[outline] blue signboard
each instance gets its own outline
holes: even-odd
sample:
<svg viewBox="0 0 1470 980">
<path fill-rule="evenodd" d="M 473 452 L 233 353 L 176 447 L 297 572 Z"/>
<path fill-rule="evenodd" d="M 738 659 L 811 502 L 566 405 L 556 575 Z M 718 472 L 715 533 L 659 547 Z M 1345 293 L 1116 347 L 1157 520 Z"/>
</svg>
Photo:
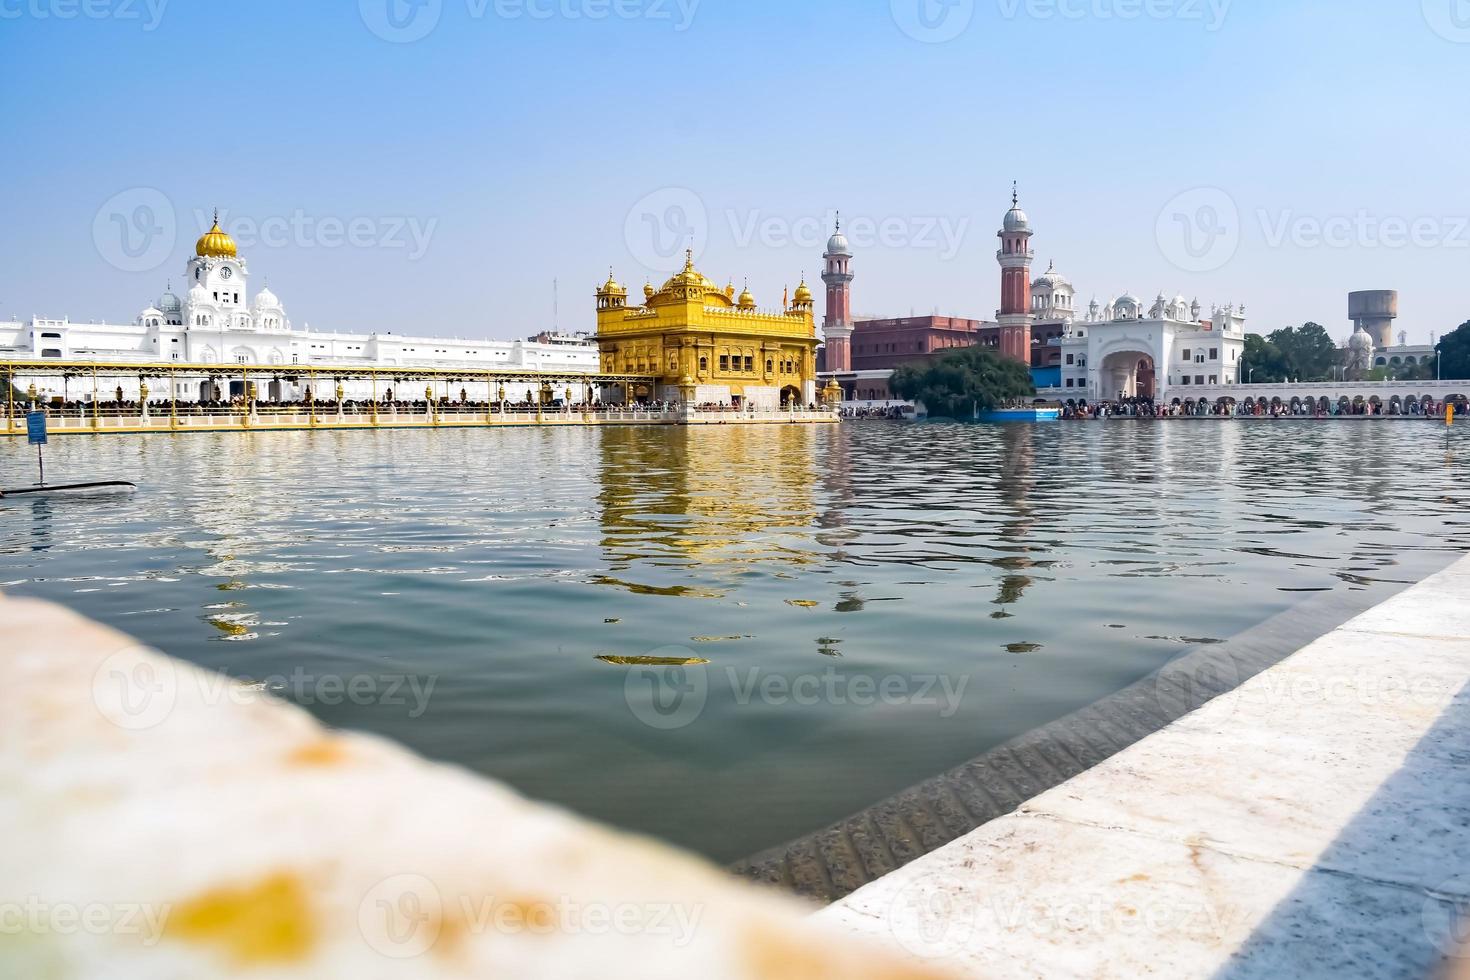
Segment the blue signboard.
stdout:
<svg viewBox="0 0 1470 980">
<path fill-rule="evenodd" d="M 44 412 L 29 412 L 27 416 L 27 429 L 29 445 L 43 445 L 47 443 L 47 433 L 46 416 Z"/>
</svg>

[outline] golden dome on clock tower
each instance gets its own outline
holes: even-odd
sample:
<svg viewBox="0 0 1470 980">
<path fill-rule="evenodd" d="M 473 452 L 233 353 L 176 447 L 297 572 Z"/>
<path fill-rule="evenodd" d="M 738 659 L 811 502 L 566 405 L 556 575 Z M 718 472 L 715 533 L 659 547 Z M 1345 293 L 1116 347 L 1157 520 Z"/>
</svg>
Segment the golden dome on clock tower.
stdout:
<svg viewBox="0 0 1470 980">
<path fill-rule="evenodd" d="M 233 239 L 220 228 L 216 210 L 213 225 L 209 231 L 199 238 L 196 244 L 196 255 L 202 257 L 237 258 L 237 247 Z"/>
</svg>

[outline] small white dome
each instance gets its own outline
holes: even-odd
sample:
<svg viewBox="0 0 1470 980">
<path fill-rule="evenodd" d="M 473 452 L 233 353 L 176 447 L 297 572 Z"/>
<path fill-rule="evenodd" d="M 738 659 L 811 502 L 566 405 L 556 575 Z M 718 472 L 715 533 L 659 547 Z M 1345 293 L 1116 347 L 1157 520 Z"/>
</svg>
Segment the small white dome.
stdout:
<svg viewBox="0 0 1470 980">
<path fill-rule="evenodd" d="M 139 313 L 139 320 L 146 319 L 150 317 L 161 317 L 165 314 L 159 309 L 154 307 L 150 307 Z"/>
<path fill-rule="evenodd" d="M 200 284 L 196 284 L 189 290 L 188 297 L 190 305 L 198 306 L 211 304 L 209 292 Z"/>
<path fill-rule="evenodd" d="M 1066 278 L 1056 271 L 1053 263 L 1049 263 L 1048 270 L 1034 281 L 1033 286 L 1037 288 L 1045 287 L 1053 290 L 1062 289 L 1071 290 L 1072 286 Z"/>
<path fill-rule="evenodd" d="M 836 224 L 834 232 L 828 241 L 826 251 L 828 255 L 843 256 L 852 256 L 848 241 L 841 229 L 840 217 Z"/>
<path fill-rule="evenodd" d="M 1030 231 L 1029 219 L 1025 212 L 1016 205 L 1005 214 L 1003 229 L 1008 232 L 1025 231 Z"/>
<path fill-rule="evenodd" d="M 159 299 L 156 305 L 157 310 L 167 313 L 176 313 L 180 311 L 182 307 L 180 299 L 170 291 L 166 291 Z"/>
<path fill-rule="evenodd" d="M 1349 348 L 1353 350 L 1372 350 L 1373 346 L 1373 342 L 1371 337 L 1364 329 L 1360 322 L 1348 342 Z"/>
<path fill-rule="evenodd" d="M 281 309 L 281 304 L 277 296 L 265 286 L 255 297 L 254 305 L 256 309 L 268 309 L 277 310 Z"/>
</svg>

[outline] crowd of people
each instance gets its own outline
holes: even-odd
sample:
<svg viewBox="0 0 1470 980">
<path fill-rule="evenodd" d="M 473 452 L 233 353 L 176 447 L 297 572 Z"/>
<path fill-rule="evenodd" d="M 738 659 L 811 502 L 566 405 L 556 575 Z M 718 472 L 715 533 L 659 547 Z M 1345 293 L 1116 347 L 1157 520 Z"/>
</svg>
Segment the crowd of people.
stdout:
<svg viewBox="0 0 1470 980">
<path fill-rule="evenodd" d="M 95 414 L 110 417 L 138 416 L 143 412 L 143 404 L 135 400 L 113 399 L 98 402 L 58 399 L 38 404 L 55 418 L 88 418 Z M 150 416 L 176 414 L 190 416 L 237 414 L 248 411 L 251 406 L 242 395 L 228 399 L 188 401 L 150 398 L 147 404 Z M 432 404 L 434 412 L 486 414 L 535 412 L 539 408 L 532 398 L 491 402 L 441 398 Z M 558 397 L 539 406 L 542 411 L 579 413 L 615 410 L 630 410 L 647 413 L 659 413 L 677 410 L 680 403 L 656 400 L 636 402 L 630 405 L 577 401 L 570 404 Z M 357 415 L 376 413 L 430 414 L 431 403 L 424 400 L 362 400 L 346 399 L 340 402 L 342 413 Z M 321 414 L 338 412 L 338 400 L 255 401 L 253 408 L 257 414 L 304 414 L 310 411 Z M 730 403 L 707 402 L 696 407 L 698 411 L 708 413 L 746 413 L 755 411 L 754 404 L 737 405 Z M 17 403 L 17 412 L 33 408 L 32 402 Z M 805 410 L 816 411 L 816 406 L 808 405 Z M 782 411 L 790 411 L 794 407 L 787 404 Z"/>
<path fill-rule="evenodd" d="M 1123 398 L 1110 402 L 1067 402 L 1062 407 L 1062 418 L 1068 419 L 1143 418 L 1157 419 L 1187 417 L 1252 418 L 1272 418 L 1399 417 L 1445 419 L 1447 403 L 1430 399 L 1391 400 L 1388 404 L 1373 400 L 1336 401 L 1322 399 L 1255 401 L 1175 401 L 1164 405 L 1147 398 Z M 1463 414 L 1467 409 L 1467 400 L 1462 398 L 1456 406 L 1456 414 Z"/>
<path fill-rule="evenodd" d="M 913 406 L 905 404 L 886 406 L 858 406 L 844 407 L 840 409 L 841 418 L 852 419 L 898 419 L 913 418 L 915 411 Z"/>
<path fill-rule="evenodd" d="M 79 401 L 58 401 L 44 402 L 40 407 L 57 417 L 88 417 L 96 413 L 112 417 L 142 414 L 142 403 L 133 400 Z M 182 415 L 212 415 L 244 412 L 250 407 L 242 396 L 226 400 L 179 401 L 175 403 L 167 399 L 148 399 L 148 412 L 154 415 L 167 415 L 174 411 Z M 344 412 L 354 414 L 370 413 L 376 405 L 378 413 L 429 414 L 430 403 L 423 400 L 380 400 L 375 403 L 369 400 L 342 400 L 341 405 Z M 480 402 L 440 399 L 434 405 L 436 412 L 535 412 L 537 405 L 532 401 Z M 336 412 L 338 401 L 308 401 L 303 399 L 267 402 L 257 401 L 253 407 L 257 413 L 299 414 L 312 410 L 318 413 Z M 579 403 L 571 405 L 571 411 L 598 410 L 607 406 Z M 566 411 L 566 403 L 561 399 L 542 406 L 544 410 Z M 32 405 L 27 401 L 19 408 L 28 409 Z"/>
</svg>

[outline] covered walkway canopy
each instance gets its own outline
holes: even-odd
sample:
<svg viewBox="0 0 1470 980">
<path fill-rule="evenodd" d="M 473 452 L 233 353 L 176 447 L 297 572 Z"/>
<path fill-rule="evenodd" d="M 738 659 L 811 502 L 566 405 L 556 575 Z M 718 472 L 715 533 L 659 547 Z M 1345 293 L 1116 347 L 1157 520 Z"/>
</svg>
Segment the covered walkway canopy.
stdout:
<svg viewBox="0 0 1470 980">
<path fill-rule="evenodd" d="M 507 384 L 528 384 L 559 397 L 563 389 L 581 393 L 589 387 L 652 391 L 656 378 L 652 375 L 591 373 L 513 368 L 434 367 L 403 365 L 380 366 L 341 364 L 195 364 L 154 362 L 112 362 L 48 359 L 0 360 L 0 385 L 6 388 L 7 414 L 13 411 L 12 402 L 32 386 L 51 379 L 60 384 L 47 385 L 42 398 L 87 401 L 140 400 L 148 381 L 166 382 L 167 388 L 148 390 L 154 400 L 205 401 L 205 390 L 214 392 L 214 400 L 232 396 L 269 402 L 303 397 L 322 402 L 345 398 L 376 401 L 392 393 L 395 400 L 423 400 L 430 389 L 437 399 L 456 400 L 472 384 L 480 401 L 505 401 Z M 200 383 L 189 392 L 181 386 L 185 383 Z"/>
</svg>

